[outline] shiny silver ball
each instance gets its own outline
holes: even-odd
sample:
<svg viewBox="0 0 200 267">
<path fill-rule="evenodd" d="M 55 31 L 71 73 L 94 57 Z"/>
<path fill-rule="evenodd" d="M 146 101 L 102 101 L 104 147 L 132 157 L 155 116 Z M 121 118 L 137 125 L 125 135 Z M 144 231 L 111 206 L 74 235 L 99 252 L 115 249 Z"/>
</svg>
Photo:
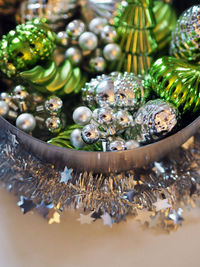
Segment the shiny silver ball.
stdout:
<svg viewBox="0 0 200 267">
<path fill-rule="evenodd" d="M 101 39 L 106 43 L 113 43 L 117 41 L 118 37 L 117 33 L 114 27 L 107 25 L 106 26 L 105 25 L 101 31 Z"/>
<path fill-rule="evenodd" d="M 97 35 L 98 35 L 102 32 L 101 31 L 106 24 L 107 24 L 107 20 L 105 18 L 97 17 L 93 19 L 92 19 L 89 24 L 89 30 Z"/>
<path fill-rule="evenodd" d="M 17 117 L 16 122 L 16 126 L 20 129 L 26 132 L 31 132 L 35 129 L 36 125 L 36 121 L 33 115 L 28 113 L 23 113 Z"/>
<path fill-rule="evenodd" d="M 15 87 L 12 93 L 14 97 L 15 98 L 21 101 L 23 100 L 29 95 L 24 86 L 20 85 L 19 85 Z"/>
<path fill-rule="evenodd" d="M 72 144 L 75 148 L 81 148 L 85 146 L 85 143 L 82 138 L 81 134 L 81 130 L 80 129 L 76 129 L 74 130 L 73 130 L 70 136 L 70 140 Z"/>
<path fill-rule="evenodd" d="M 98 44 L 98 39 L 96 35 L 94 33 L 90 32 L 85 32 L 80 36 L 78 41 L 80 46 L 83 51 L 92 51 L 96 49 Z"/>
<path fill-rule="evenodd" d="M 114 105 L 115 101 L 114 86 L 113 79 L 111 78 L 106 78 L 100 82 L 96 88 L 96 100 L 99 105 L 103 107 L 104 106 L 110 105 L 110 106 Z"/>
<path fill-rule="evenodd" d="M 122 140 L 116 140 L 112 142 L 108 145 L 108 150 L 111 151 L 120 151 L 125 150 L 125 142 Z"/>
<path fill-rule="evenodd" d="M 100 138 L 100 134 L 96 126 L 92 124 L 89 124 L 85 126 L 82 130 L 82 138 L 84 142 L 88 144 L 92 144 L 96 143 L 99 139 Z"/>
<path fill-rule="evenodd" d="M 82 126 L 87 124 L 90 123 L 90 122 L 92 118 L 92 113 L 90 109 L 84 106 L 79 106 L 81 107 L 76 108 L 73 113 L 73 119 L 76 124 L 81 125 L 82 125 Z"/>
<path fill-rule="evenodd" d="M 53 116 L 54 117 L 50 117 L 46 119 L 45 123 L 48 130 L 52 133 L 56 133 L 60 132 L 60 131 L 62 128 L 62 123 L 59 117 Z"/>
<path fill-rule="evenodd" d="M 81 49 L 79 49 L 76 47 L 71 47 L 67 49 L 65 53 L 66 58 L 69 59 L 73 66 L 77 66 L 81 63 L 82 59 L 82 54 L 80 50 Z"/>
<path fill-rule="evenodd" d="M 121 127 L 119 128 L 126 128 L 131 126 L 133 122 L 133 118 L 128 112 L 124 110 L 119 110 L 121 111 L 118 111 L 115 115 L 117 125 Z"/>
<path fill-rule="evenodd" d="M 127 150 L 131 150 L 136 148 L 139 147 L 139 143 L 137 141 L 133 140 L 130 140 L 126 142 L 125 145 L 125 149 Z"/>
<path fill-rule="evenodd" d="M 106 60 L 110 61 L 114 61 L 119 60 L 119 59 L 121 55 L 121 49 L 119 45 L 114 43 L 110 44 L 108 44 L 104 47 L 103 52 L 103 54 Z"/>
<path fill-rule="evenodd" d="M 4 101 L 9 104 L 10 100 L 11 100 L 11 96 L 7 93 L 6 92 L 2 92 L 0 95 L 0 99 Z"/>
<path fill-rule="evenodd" d="M 89 65 L 92 72 L 98 73 L 102 73 L 106 68 L 106 62 L 104 58 L 102 57 L 94 57 L 96 58 L 91 58 L 89 62 Z"/>
<path fill-rule="evenodd" d="M 46 110 L 52 114 L 56 114 L 60 112 L 62 108 L 63 104 L 62 100 L 58 97 L 56 96 L 52 96 L 47 100 L 45 102 L 45 106 Z"/>
<path fill-rule="evenodd" d="M 67 46 L 68 44 L 68 37 L 66 32 L 65 31 L 61 31 L 57 33 L 57 39 L 60 45 L 61 44 L 63 46 Z"/>
<path fill-rule="evenodd" d="M 93 116 L 94 120 L 95 120 L 100 124 L 109 125 L 113 123 L 115 118 L 113 111 L 111 108 L 98 108 L 100 109 L 95 109 L 93 112 Z"/>
<path fill-rule="evenodd" d="M 81 34 L 85 31 L 86 27 L 85 23 L 83 21 L 79 20 L 74 20 L 68 24 L 66 28 L 66 32 L 69 37 L 73 39 L 78 39 Z"/>
<path fill-rule="evenodd" d="M 0 102 L 0 115 L 4 117 L 6 117 L 7 113 L 8 115 L 9 109 L 8 103 L 2 100 Z"/>
</svg>

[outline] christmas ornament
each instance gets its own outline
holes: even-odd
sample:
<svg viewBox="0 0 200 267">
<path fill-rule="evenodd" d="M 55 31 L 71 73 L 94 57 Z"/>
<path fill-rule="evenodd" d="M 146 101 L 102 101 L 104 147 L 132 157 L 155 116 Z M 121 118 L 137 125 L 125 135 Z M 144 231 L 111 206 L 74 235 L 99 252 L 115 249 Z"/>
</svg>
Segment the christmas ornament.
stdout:
<svg viewBox="0 0 200 267">
<path fill-rule="evenodd" d="M 176 28 L 177 18 L 177 16 L 175 10 L 171 5 L 167 4 L 170 1 L 165 1 L 156 0 L 153 4 L 153 12 L 155 16 L 156 25 L 155 26 L 153 30 L 155 39 L 156 39 L 158 45 L 158 49 L 161 50 L 167 46 L 170 43 L 171 39 L 171 35 L 172 31 Z"/>
<path fill-rule="evenodd" d="M 88 26 L 82 20 L 74 20 L 69 23 L 66 28 L 66 33 L 68 37 L 68 42 L 66 42 L 67 49 L 65 54 L 66 58 L 70 61 L 73 66 L 80 66 L 88 72 L 101 73 L 106 71 L 107 67 L 110 63 L 118 60 L 121 54 L 121 50 L 118 44 L 115 43 L 118 37 L 114 27 L 109 26 L 106 19 L 97 17 L 89 22 Z"/>
<path fill-rule="evenodd" d="M 156 25 L 155 16 L 153 12 L 153 0 L 139 0 L 137 1 L 129 1 L 121 2 L 116 11 L 116 15 L 113 20 L 112 24 L 114 26 L 119 37 L 119 41 L 118 42 L 121 48 L 122 54 L 119 60 L 113 64 L 109 66 L 110 70 L 125 71 L 131 72 L 144 75 L 146 73 L 147 73 L 151 65 L 154 56 L 158 50 L 158 45 L 154 35 L 153 31 Z"/>
<path fill-rule="evenodd" d="M 17 21 L 20 23 L 24 23 L 35 18 L 46 18 L 47 22 L 51 28 L 55 30 L 60 27 L 62 27 L 67 20 L 68 20 L 75 14 L 77 6 L 77 1 L 75 0 L 45 0 L 41 1 L 37 0 L 26 0 L 21 3 L 20 9 L 17 16 Z"/>
<path fill-rule="evenodd" d="M 13 90 L 10 94 L 5 93 L 1 93 L 0 98 L 0 115 L 12 122 L 15 123 L 18 128 L 26 132 L 30 133 L 38 129 L 45 131 L 43 132 L 48 131 L 52 133 L 58 133 L 65 125 L 64 114 L 61 112 L 63 104 L 61 99 L 56 96 L 52 96 L 46 99 L 38 94 L 32 94 L 28 93 L 24 86 L 18 85 Z M 36 132 L 33 133 L 36 134 Z"/>
<path fill-rule="evenodd" d="M 18 3 L 19 5 L 20 1 L 21 0 L 1 0 L 0 3 L 0 13 L 1 15 L 5 15 L 14 14 L 16 10 L 17 6 Z"/>
<path fill-rule="evenodd" d="M 173 130 L 174 130 L 177 124 L 179 117 L 178 113 L 175 107 L 171 104 L 160 99 L 158 99 L 149 101 L 143 106 L 139 109 L 135 117 L 135 125 L 132 129 L 128 129 L 127 134 L 128 138 L 132 137 L 132 138 L 140 143 L 148 143 L 162 138 Z"/>
<path fill-rule="evenodd" d="M 84 88 L 82 88 L 83 93 L 83 97 L 90 107 L 102 107 L 107 106 L 111 107 L 122 108 L 131 111 L 136 111 L 146 100 L 149 94 L 148 90 L 144 89 L 143 85 L 143 81 L 138 77 L 132 73 L 125 73 L 123 74 L 121 73 L 114 72 L 109 75 L 104 74 L 95 78 L 92 78 L 90 82 L 86 83 Z"/>
<path fill-rule="evenodd" d="M 200 109 L 199 92 L 199 87 L 200 71 L 198 65 L 191 64 L 183 60 L 170 57 L 164 57 L 157 60 L 152 66 L 150 70 L 150 77 L 152 89 L 156 92 L 158 96 L 174 104 L 179 110 L 183 114 L 187 112 L 195 112 Z"/>
<path fill-rule="evenodd" d="M 178 58 L 182 58 L 192 62 L 199 62 L 200 58 L 200 28 L 199 21 L 200 9 L 200 5 L 196 6 L 194 6 L 185 11 L 178 20 L 176 28 L 173 33 L 172 36 L 171 46 L 170 51 L 171 55 L 172 55 Z"/>
</svg>

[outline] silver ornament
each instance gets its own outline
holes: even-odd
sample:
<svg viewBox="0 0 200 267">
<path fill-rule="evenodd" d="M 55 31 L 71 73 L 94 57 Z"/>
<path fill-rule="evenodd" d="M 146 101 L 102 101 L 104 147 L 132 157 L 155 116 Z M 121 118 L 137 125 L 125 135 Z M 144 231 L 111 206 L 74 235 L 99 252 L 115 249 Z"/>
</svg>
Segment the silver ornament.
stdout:
<svg viewBox="0 0 200 267">
<path fill-rule="evenodd" d="M 2 100 L 0 102 L 0 115 L 4 117 L 6 117 L 7 113 L 8 115 L 9 109 L 8 103 Z"/>
<path fill-rule="evenodd" d="M 115 101 L 114 88 L 114 84 L 112 78 L 106 78 L 100 82 L 96 88 L 96 100 L 99 105 L 103 107 L 104 106 L 108 105 L 110 106 L 114 105 Z"/>
<path fill-rule="evenodd" d="M 111 151 L 120 151 L 125 150 L 125 142 L 122 140 L 116 140 L 114 141 L 109 144 L 108 145 L 108 150 Z"/>
<path fill-rule="evenodd" d="M 93 112 L 93 116 L 94 120 L 96 120 L 99 124 L 103 124 L 107 126 L 113 123 L 115 119 L 115 117 L 112 109 L 110 108 L 98 108 L 100 109 L 95 109 Z"/>
<path fill-rule="evenodd" d="M 66 28 L 66 32 L 69 37 L 75 40 L 76 39 L 78 39 L 83 32 L 84 34 L 84 32 L 86 28 L 86 27 L 83 21 L 79 20 L 74 20 L 68 24 Z"/>
<path fill-rule="evenodd" d="M 82 54 L 79 48 L 75 47 L 71 47 L 67 49 L 65 53 L 66 58 L 69 59 L 73 66 L 77 66 L 81 63 L 82 59 Z"/>
<path fill-rule="evenodd" d="M 76 129 L 74 130 L 73 130 L 70 136 L 70 140 L 72 144 L 75 148 L 81 148 L 85 146 L 85 143 L 82 138 L 81 134 L 81 130 L 80 129 Z"/>
<path fill-rule="evenodd" d="M 32 132 L 35 129 L 36 125 L 36 121 L 33 115 L 28 113 L 23 113 L 17 117 L 16 122 L 16 126 L 20 129 L 24 131 L 30 133 L 28 132 Z"/>
<path fill-rule="evenodd" d="M 52 133 L 58 133 L 62 128 L 62 123 L 59 117 L 53 116 L 54 117 L 50 117 L 46 119 L 45 123 L 48 130 Z"/>
<path fill-rule="evenodd" d="M 78 41 L 80 46 L 81 47 L 83 51 L 92 51 L 96 49 L 98 44 L 98 39 L 96 35 L 94 33 L 90 32 L 85 32 L 81 34 Z"/>
<path fill-rule="evenodd" d="M 56 96 L 52 96 L 47 100 L 45 102 L 45 106 L 46 110 L 52 114 L 56 114 L 60 112 L 62 108 L 63 104 L 62 100 L 58 97 Z"/>
<path fill-rule="evenodd" d="M 128 140 L 125 144 L 125 150 L 131 150 L 136 148 L 139 147 L 139 143 L 137 141 L 133 140 Z"/>
<path fill-rule="evenodd" d="M 100 134 L 97 127 L 93 124 L 90 124 L 86 125 L 82 130 L 82 134 L 81 132 L 83 140 L 83 141 L 88 144 L 92 144 L 96 143 L 99 139 L 100 138 Z"/>
<path fill-rule="evenodd" d="M 106 60 L 110 61 L 114 61 L 119 59 L 121 55 L 121 49 L 119 45 L 114 43 L 110 44 L 108 44 L 104 47 L 103 52 L 103 54 Z"/>
<path fill-rule="evenodd" d="M 4 101 L 9 104 L 11 100 L 11 96 L 7 93 L 6 92 L 2 92 L 0 95 L 0 99 Z"/>
<path fill-rule="evenodd" d="M 132 126 L 133 122 L 133 118 L 128 112 L 124 110 L 122 110 L 118 111 L 115 115 L 116 123 L 120 128 L 126 128 Z"/>
<path fill-rule="evenodd" d="M 65 31 L 62 31 L 58 32 L 56 36 L 57 38 L 58 43 L 62 45 L 63 46 L 67 46 L 68 44 L 68 37 L 66 32 Z"/>
<path fill-rule="evenodd" d="M 14 97 L 15 98 L 21 101 L 23 100 L 29 95 L 24 86 L 20 85 L 19 85 L 15 87 L 12 93 Z"/>
<path fill-rule="evenodd" d="M 100 73 L 104 71 L 105 71 L 106 67 L 106 62 L 104 58 L 102 57 L 94 57 L 96 58 L 91 58 L 89 62 L 89 65 L 92 72 Z"/>
<path fill-rule="evenodd" d="M 92 118 L 92 113 L 90 109 L 84 106 L 81 106 L 74 110 L 73 115 L 73 119 L 76 124 L 81 125 L 82 125 L 82 126 L 87 124 L 90 123 L 90 122 Z"/>
<path fill-rule="evenodd" d="M 102 32 L 101 31 L 106 24 L 107 24 L 107 20 L 104 18 L 99 17 L 92 19 L 89 24 L 89 30 L 97 35 L 98 35 Z"/>
<path fill-rule="evenodd" d="M 107 25 L 106 26 L 105 25 L 101 31 L 101 34 L 100 35 L 102 40 L 106 43 L 113 43 L 117 41 L 118 36 L 116 31 L 114 27 Z"/>
</svg>

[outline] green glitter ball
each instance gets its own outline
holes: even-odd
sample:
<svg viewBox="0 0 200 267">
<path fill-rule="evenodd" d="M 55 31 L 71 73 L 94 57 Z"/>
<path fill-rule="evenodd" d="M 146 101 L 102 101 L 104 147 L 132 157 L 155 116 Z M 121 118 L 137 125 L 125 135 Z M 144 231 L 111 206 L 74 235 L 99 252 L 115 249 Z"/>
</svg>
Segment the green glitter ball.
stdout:
<svg viewBox="0 0 200 267">
<path fill-rule="evenodd" d="M 27 70 L 31 68 L 40 62 L 49 58 L 52 54 L 55 47 L 55 37 L 53 32 L 49 29 L 47 25 L 40 20 L 36 19 L 25 24 L 18 25 L 15 30 L 11 30 L 7 35 L 4 35 L 0 43 L 0 67 L 1 71 L 9 77 L 16 75 L 21 71 Z"/>
<path fill-rule="evenodd" d="M 168 101 L 175 105 L 182 115 L 187 112 L 195 112 L 200 109 L 200 99 L 199 95 L 200 81 L 200 66 L 193 64 L 191 64 L 184 60 L 171 57 L 164 57 L 159 59 L 151 66 L 150 71 L 150 78 L 152 89 L 156 92 L 159 97 Z"/>
</svg>

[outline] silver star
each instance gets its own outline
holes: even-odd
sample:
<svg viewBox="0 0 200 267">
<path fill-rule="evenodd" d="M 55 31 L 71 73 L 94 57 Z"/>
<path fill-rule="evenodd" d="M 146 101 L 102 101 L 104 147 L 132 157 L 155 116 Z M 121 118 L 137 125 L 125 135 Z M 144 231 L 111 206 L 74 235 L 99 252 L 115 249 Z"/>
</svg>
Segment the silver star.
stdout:
<svg viewBox="0 0 200 267">
<path fill-rule="evenodd" d="M 106 212 L 107 213 L 103 213 L 105 214 L 100 217 L 104 220 L 103 221 L 104 225 L 108 225 L 111 229 L 112 227 L 113 220 L 111 216 Z"/>
<path fill-rule="evenodd" d="M 72 175 L 71 174 L 73 170 L 74 169 L 68 169 L 66 166 L 64 170 L 61 174 L 61 176 L 60 183 L 64 182 L 65 184 L 69 183 L 67 182 L 72 179 Z"/>
<path fill-rule="evenodd" d="M 90 216 L 95 212 L 90 212 L 92 213 L 86 214 L 88 215 L 80 214 L 80 218 L 76 220 L 80 221 L 81 224 L 91 224 L 91 221 L 92 223 L 95 219 Z"/>
<path fill-rule="evenodd" d="M 141 210 L 142 209 L 137 209 L 137 213 L 136 220 L 139 221 L 143 224 L 146 222 L 150 222 L 151 220 L 152 212 L 149 211 L 145 209 Z"/>
<path fill-rule="evenodd" d="M 168 199 L 164 199 L 162 200 L 158 198 L 156 202 L 154 203 L 153 204 L 154 207 L 155 205 L 156 209 L 157 212 L 161 210 L 164 210 L 171 207 L 172 206 L 168 203 Z"/>
</svg>

